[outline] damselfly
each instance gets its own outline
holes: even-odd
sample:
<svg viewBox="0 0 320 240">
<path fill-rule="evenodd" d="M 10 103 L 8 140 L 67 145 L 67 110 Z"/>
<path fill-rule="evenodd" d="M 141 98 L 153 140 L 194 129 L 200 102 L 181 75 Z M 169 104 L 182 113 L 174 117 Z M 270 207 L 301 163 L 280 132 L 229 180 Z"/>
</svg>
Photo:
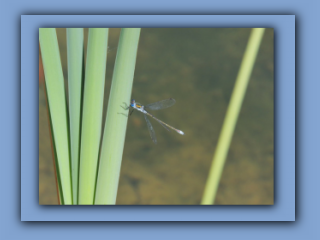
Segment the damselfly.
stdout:
<svg viewBox="0 0 320 240">
<path fill-rule="evenodd" d="M 184 132 L 173 127 L 167 124 L 153 116 L 152 114 L 146 111 L 146 110 L 150 109 L 151 110 L 158 110 L 170 107 L 175 104 L 175 100 L 172 98 L 164 100 L 158 102 L 152 103 L 145 106 L 138 103 L 133 99 L 131 101 L 130 106 L 128 106 L 127 109 L 131 106 L 132 110 L 130 114 L 131 115 L 134 110 L 135 109 L 143 113 L 146 121 L 147 125 L 151 138 L 156 145 L 157 142 L 155 132 L 151 124 L 151 123 L 147 117 L 147 115 L 151 117 L 160 123 L 166 130 L 170 131 L 169 128 L 173 130 L 182 135 L 184 135 Z"/>
</svg>

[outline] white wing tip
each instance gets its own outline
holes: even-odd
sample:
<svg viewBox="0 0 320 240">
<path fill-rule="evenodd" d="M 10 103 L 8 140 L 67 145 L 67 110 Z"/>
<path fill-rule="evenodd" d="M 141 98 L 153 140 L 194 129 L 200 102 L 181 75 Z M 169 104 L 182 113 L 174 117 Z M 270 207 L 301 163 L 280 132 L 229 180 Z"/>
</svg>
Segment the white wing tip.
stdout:
<svg viewBox="0 0 320 240">
<path fill-rule="evenodd" d="M 184 135 L 184 132 L 180 130 L 177 132 L 182 135 Z"/>
</svg>

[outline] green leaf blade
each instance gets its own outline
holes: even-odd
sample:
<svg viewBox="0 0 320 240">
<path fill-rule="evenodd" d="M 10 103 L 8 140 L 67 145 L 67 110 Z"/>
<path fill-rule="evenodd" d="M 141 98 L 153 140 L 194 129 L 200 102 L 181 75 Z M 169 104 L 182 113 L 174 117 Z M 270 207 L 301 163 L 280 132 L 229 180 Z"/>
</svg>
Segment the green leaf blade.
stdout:
<svg viewBox="0 0 320 240">
<path fill-rule="evenodd" d="M 80 159 L 79 184 L 79 204 L 93 204 L 94 191 L 95 187 L 99 148 L 101 132 L 102 115 L 106 65 L 108 36 L 108 29 L 99 28 L 95 29 L 89 29 L 87 55 L 85 76 L 82 123 Z"/>
<path fill-rule="evenodd" d="M 56 150 L 57 157 L 56 159 L 61 183 L 61 190 L 63 194 L 63 204 L 72 204 L 71 183 L 70 169 L 69 146 L 68 126 L 66 100 L 63 75 L 58 44 L 56 32 L 55 28 L 39 28 L 39 38 L 44 69 L 45 75 L 47 95 L 50 112 L 51 121 L 52 125 L 53 139 Z"/>
<path fill-rule="evenodd" d="M 126 132 L 128 110 L 123 110 L 124 102 L 129 104 L 132 88 L 139 38 L 141 28 L 126 28 L 121 30 L 120 38 L 118 48 L 110 93 L 105 126 L 101 150 L 98 174 L 95 200 L 95 204 L 115 204 L 118 186 L 120 171 Z"/>
<path fill-rule="evenodd" d="M 78 204 L 78 188 L 79 166 L 80 135 L 80 129 L 81 115 L 80 117 L 81 110 L 81 106 L 82 80 L 83 53 L 84 33 L 82 28 L 67 28 L 67 47 L 68 65 L 69 107 L 70 136 L 71 164 L 72 184 L 73 200 L 74 204 Z"/>
</svg>

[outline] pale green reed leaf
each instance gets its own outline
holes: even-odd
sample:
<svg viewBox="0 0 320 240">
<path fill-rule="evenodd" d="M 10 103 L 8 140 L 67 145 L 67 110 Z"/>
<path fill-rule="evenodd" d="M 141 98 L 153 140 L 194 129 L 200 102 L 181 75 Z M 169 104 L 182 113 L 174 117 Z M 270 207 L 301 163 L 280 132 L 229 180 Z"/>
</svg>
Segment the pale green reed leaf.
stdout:
<svg viewBox="0 0 320 240">
<path fill-rule="evenodd" d="M 215 153 L 213 157 L 213 161 L 210 169 L 201 204 L 206 205 L 210 205 L 214 203 L 215 198 L 219 184 L 223 169 L 230 145 L 235 127 L 239 114 L 246 91 L 247 87 L 257 55 L 264 32 L 265 28 L 253 28 L 242 61 L 236 81 L 231 98 L 227 111 L 218 142 Z"/>
<path fill-rule="evenodd" d="M 141 28 L 124 28 L 121 31 L 111 87 L 110 93 L 103 139 L 101 150 L 99 167 L 96 191 L 95 204 L 115 204 L 116 200 L 119 178 L 127 125 L 127 119 L 128 111 L 123 109 L 124 103 L 129 103 L 131 94 L 139 39 Z"/>
<path fill-rule="evenodd" d="M 70 133 L 71 159 L 71 167 L 73 200 L 74 204 L 78 204 L 78 187 L 79 165 L 80 136 L 81 108 L 82 99 L 81 101 L 83 71 L 83 53 L 84 33 L 83 28 L 67 28 L 67 47 L 68 69 L 69 110 Z"/>
<path fill-rule="evenodd" d="M 58 177 L 60 177 L 61 187 L 60 191 L 63 198 L 61 201 L 62 204 L 72 204 L 72 191 L 70 169 L 69 139 L 68 133 L 67 110 L 64 83 L 64 79 L 62 70 L 59 50 L 56 32 L 55 28 L 39 28 L 39 38 L 45 77 L 45 81 L 51 121 L 52 127 L 52 133 L 54 144 L 56 151 L 56 161 L 57 171 L 59 171 Z"/>
<path fill-rule="evenodd" d="M 96 180 L 97 167 L 99 151 L 99 146 L 101 134 L 101 128 L 103 108 L 103 101 L 105 81 L 108 37 L 108 29 L 104 28 L 93 28 L 89 30 L 87 51 L 86 68 L 85 72 L 84 95 L 83 104 L 82 123 L 81 140 L 80 161 L 79 184 L 79 195 L 78 204 L 93 204 L 94 192 Z"/>
</svg>

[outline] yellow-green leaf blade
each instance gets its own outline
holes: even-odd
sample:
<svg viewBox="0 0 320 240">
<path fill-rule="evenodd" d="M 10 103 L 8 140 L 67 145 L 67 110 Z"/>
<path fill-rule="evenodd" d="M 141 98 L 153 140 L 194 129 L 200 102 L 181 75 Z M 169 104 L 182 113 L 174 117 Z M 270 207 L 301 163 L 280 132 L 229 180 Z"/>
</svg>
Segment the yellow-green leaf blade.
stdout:
<svg viewBox="0 0 320 240">
<path fill-rule="evenodd" d="M 99 28 L 95 29 L 89 29 L 85 77 L 84 91 L 83 110 L 82 122 L 81 141 L 79 183 L 79 204 L 93 204 L 94 191 L 96 179 L 96 175 L 101 131 L 102 114 L 106 64 L 108 36 L 108 29 Z"/>
<path fill-rule="evenodd" d="M 54 28 L 39 28 L 39 38 L 44 69 L 46 84 L 47 95 L 50 112 L 51 121 L 52 125 L 53 139 L 56 148 L 57 160 L 57 165 L 60 174 L 59 174 L 63 196 L 63 204 L 72 204 L 71 182 L 70 169 L 69 149 L 68 128 L 67 117 L 66 100 L 63 75 L 57 38 L 56 31 Z"/>
<path fill-rule="evenodd" d="M 105 126 L 101 151 L 96 191 L 95 204 L 115 204 L 117 192 L 122 158 L 127 124 L 127 117 L 128 111 L 124 109 L 120 106 L 124 106 L 124 102 L 129 104 L 131 95 L 134 72 L 140 32 L 141 28 L 126 28 L 121 30 L 121 31 L 117 54 L 110 93 Z"/>
<path fill-rule="evenodd" d="M 70 133 L 71 167 L 73 200 L 74 204 L 78 204 L 78 187 L 79 165 L 80 136 L 81 103 L 82 83 L 82 79 L 83 53 L 84 33 L 82 28 L 67 28 L 67 45 L 68 67 L 69 111 Z"/>
</svg>

